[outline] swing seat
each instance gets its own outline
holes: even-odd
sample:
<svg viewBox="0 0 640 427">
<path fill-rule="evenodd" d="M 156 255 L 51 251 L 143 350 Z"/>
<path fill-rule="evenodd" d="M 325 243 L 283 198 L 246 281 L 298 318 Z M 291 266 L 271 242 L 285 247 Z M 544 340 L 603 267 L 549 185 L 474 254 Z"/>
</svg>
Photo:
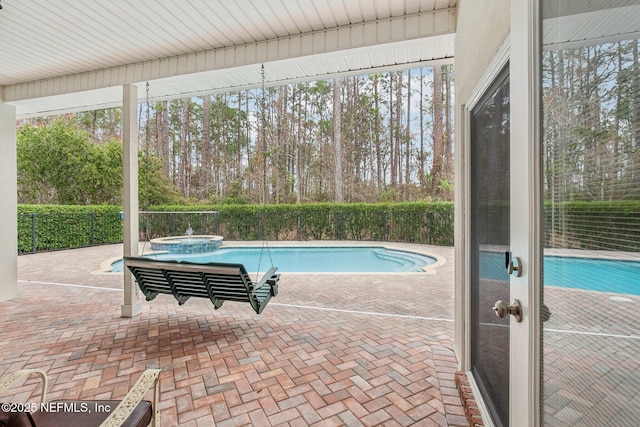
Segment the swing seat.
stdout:
<svg viewBox="0 0 640 427">
<path fill-rule="evenodd" d="M 248 302 L 258 315 L 262 312 L 271 298 L 278 294 L 278 283 L 280 275 L 275 273 L 278 267 L 271 267 L 262 277 L 258 283 L 252 282 L 243 264 L 221 263 L 194 263 L 185 261 L 163 260 L 157 260 L 141 257 L 124 257 L 124 265 L 130 270 L 148 302 L 160 294 L 173 295 L 181 306 L 191 297 L 209 298 L 217 311 L 225 301 Z"/>
</svg>

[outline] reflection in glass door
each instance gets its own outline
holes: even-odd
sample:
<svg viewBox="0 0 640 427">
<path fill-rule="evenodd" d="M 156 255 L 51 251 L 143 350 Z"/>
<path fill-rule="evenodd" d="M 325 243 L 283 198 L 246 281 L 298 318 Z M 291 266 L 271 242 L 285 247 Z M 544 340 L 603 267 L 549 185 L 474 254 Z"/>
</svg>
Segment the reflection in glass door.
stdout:
<svg viewBox="0 0 640 427">
<path fill-rule="evenodd" d="M 502 319 L 495 316 L 493 307 L 497 300 L 510 301 L 509 277 L 505 263 L 505 254 L 509 252 L 510 214 L 510 152 L 509 148 L 510 130 L 509 110 L 510 106 L 508 68 L 505 68 L 471 113 L 471 226 L 471 370 L 486 405 L 496 425 L 508 425 L 509 415 L 509 318 Z"/>
<path fill-rule="evenodd" d="M 542 325 L 543 343 L 542 395 L 541 416 L 545 426 L 635 426 L 640 424 L 640 42 L 640 0 L 624 0 L 593 2 L 570 0 L 542 1 L 542 142 L 544 215 L 544 302 L 552 316 Z"/>
</svg>

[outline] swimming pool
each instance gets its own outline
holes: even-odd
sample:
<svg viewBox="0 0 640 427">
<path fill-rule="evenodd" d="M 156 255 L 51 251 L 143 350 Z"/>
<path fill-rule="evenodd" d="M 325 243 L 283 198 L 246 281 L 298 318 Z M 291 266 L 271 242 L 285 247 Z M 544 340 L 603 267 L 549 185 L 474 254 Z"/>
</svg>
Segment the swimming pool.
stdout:
<svg viewBox="0 0 640 427">
<path fill-rule="evenodd" d="M 555 256 L 544 256 L 544 282 L 546 286 L 559 286 L 569 288 L 615 293 L 640 295 L 640 262 L 632 261 L 586 258 Z"/>
<path fill-rule="evenodd" d="M 347 247 L 272 247 L 267 250 L 260 247 L 234 247 L 222 248 L 215 251 L 202 254 L 169 254 L 149 255 L 150 258 L 162 260 L 182 260 L 201 263 L 211 262 L 234 263 L 244 264 L 248 272 L 265 272 L 271 265 L 271 259 L 278 268 L 278 273 L 287 272 L 420 272 L 425 267 L 435 263 L 436 259 L 429 256 L 412 252 L 388 249 L 383 247 L 353 246 Z M 122 260 L 112 263 L 112 272 L 122 272 Z"/>
<path fill-rule="evenodd" d="M 544 286 L 551 286 L 614 293 L 640 295 L 640 262 L 636 261 L 545 255 L 544 260 Z M 504 280 L 506 276 L 504 265 L 504 253 L 482 252 L 482 258 L 480 276 L 485 279 L 496 280 Z"/>
</svg>

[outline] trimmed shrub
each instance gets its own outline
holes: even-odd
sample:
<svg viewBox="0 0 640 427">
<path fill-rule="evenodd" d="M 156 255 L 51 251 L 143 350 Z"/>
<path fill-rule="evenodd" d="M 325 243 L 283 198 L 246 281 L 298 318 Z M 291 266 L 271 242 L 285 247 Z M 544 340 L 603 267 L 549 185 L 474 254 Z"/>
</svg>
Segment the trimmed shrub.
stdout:
<svg viewBox="0 0 640 427">
<path fill-rule="evenodd" d="M 411 202 L 413 203 L 343 204 L 330 203 L 262 205 L 156 206 L 149 212 L 141 212 L 139 225 L 141 240 L 173 235 L 184 235 L 189 226 L 197 234 L 214 234 L 223 236 L 227 240 L 345 240 L 410 242 L 449 246 L 454 244 L 454 205 L 449 202 Z M 544 247 L 640 251 L 640 202 L 636 201 L 620 202 L 570 202 L 545 204 Z M 123 233 L 120 206 L 18 205 L 18 252 L 25 253 L 73 248 L 123 242 Z"/>
<path fill-rule="evenodd" d="M 56 205 L 18 205 L 18 253 L 25 253 L 76 248 L 97 245 L 119 243 L 123 242 L 123 230 L 120 216 L 121 206 L 78 206 Z"/>
<path fill-rule="evenodd" d="M 612 250 L 640 252 L 640 201 L 623 201 L 621 202 L 577 202 L 545 203 L 545 246 L 555 248 L 568 248 L 602 250 Z"/>
<path fill-rule="evenodd" d="M 195 234 L 218 234 L 229 240 L 334 240 L 399 241 L 447 245 L 453 245 L 453 204 L 449 202 L 434 203 L 414 202 L 413 203 L 345 204 L 332 203 L 261 205 L 153 206 L 152 211 L 141 216 L 140 231 L 149 238 L 183 233 L 190 225 Z"/>
</svg>

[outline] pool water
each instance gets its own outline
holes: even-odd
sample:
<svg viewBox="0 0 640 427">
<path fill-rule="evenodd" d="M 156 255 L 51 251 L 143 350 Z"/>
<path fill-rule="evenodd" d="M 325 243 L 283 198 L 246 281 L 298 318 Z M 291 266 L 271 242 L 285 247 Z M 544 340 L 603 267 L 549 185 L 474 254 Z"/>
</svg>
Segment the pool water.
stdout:
<svg viewBox="0 0 640 427">
<path fill-rule="evenodd" d="M 544 256 L 544 286 L 552 286 L 612 293 L 640 295 L 640 262 L 636 261 L 557 256 Z M 481 253 L 480 274 L 482 278 L 493 280 L 505 280 L 508 276 L 504 267 L 504 253 L 485 252 Z"/>
<path fill-rule="evenodd" d="M 545 256 L 544 265 L 544 281 L 545 285 L 605 292 L 640 295 L 640 262 L 631 261 L 552 256 Z"/>
<path fill-rule="evenodd" d="M 437 262 L 434 258 L 416 253 L 396 250 L 392 250 L 381 247 L 273 247 L 269 248 L 253 247 L 229 247 L 202 254 L 190 254 L 186 255 L 170 254 L 150 255 L 149 258 L 164 260 L 181 260 L 200 263 L 214 262 L 243 264 L 249 272 L 264 272 L 272 265 L 278 267 L 278 273 L 289 272 L 420 272 L 426 266 Z M 122 260 L 112 263 L 113 272 L 122 271 Z"/>
</svg>

